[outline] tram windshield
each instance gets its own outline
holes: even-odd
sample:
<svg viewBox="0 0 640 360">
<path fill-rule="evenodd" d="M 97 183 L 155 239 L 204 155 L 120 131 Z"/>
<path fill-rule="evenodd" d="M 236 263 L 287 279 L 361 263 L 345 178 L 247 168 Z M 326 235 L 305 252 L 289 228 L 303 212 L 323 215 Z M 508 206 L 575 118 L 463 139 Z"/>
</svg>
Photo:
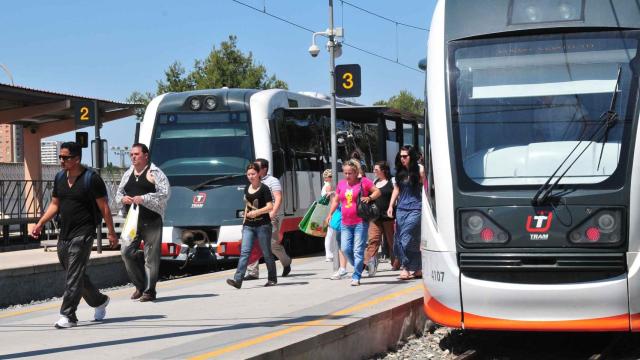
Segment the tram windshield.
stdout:
<svg viewBox="0 0 640 360">
<path fill-rule="evenodd" d="M 560 184 L 584 184 L 599 183 L 611 177 L 618 167 L 621 157 L 628 148 L 628 134 L 633 114 L 627 114 L 632 89 L 632 66 L 637 66 L 638 32 L 601 32 L 545 35 L 455 42 L 452 48 L 450 60 L 452 117 L 456 152 L 464 174 L 475 183 L 485 186 L 542 185 L 577 145 L 576 150 L 566 163 L 577 160 L 562 179 Z M 610 110 L 616 112 L 619 118 L 608 131 L 601 131 L 593 137 L 594 143 L 588 141 L 600 127 L 602 114 Z M 615 92 L 615 105 L 610 109 Z M 620 68 L 620 81 L 616 80 Z"/>
<path fill-rule="evenodd" d="M 172 185 L 189 186 L 202 183 L 212 178 L 220 176 L 244 174 L 246 167 L 253 157 L 250 130 L 250 123 L 246 112 L 205 112 L 193 113 L 159 114 L 156 125 L 150 151 L 152 162 L 159 166 L 168 177 Z M 224 178 L 223 183 L 239 183 L 246 180 L 241 176 Z"/>
</svg>

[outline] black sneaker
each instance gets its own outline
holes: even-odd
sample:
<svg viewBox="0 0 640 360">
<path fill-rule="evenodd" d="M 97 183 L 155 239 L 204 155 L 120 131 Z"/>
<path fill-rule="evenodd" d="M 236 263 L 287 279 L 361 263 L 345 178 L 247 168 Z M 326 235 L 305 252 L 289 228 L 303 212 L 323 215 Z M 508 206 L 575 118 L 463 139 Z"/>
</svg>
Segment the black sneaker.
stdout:
<svg viewBox="0 0 640 360">
<path fill-rule="evenodd" d="M 241 283 L 236 282 L 234 279 L 227 279 L 226 282 L 231 286 L 235 287 L 236 289 L 240 289 L 241 287 Z"/>
<path fill-rule="evenodd" d="M 155 294 L 147 293 L 142 293 L 144 294 L 140 297 L 138 301 L 141 302 L 150 302 L 156 300 L 156 296 Z"/>
<path fill-rule="evenodd" d="M 282 275 L 280 276 L 285 277 L 291 272 L 291 266 L 289 265 L 290 266 L 285 266 L 283 269 Z"/>
<path fill-rule="evenodd" d="M 265 287 L 269 287 L 278 285 L 276 281 L 269 280 L 264 286 Z"/>
<path fill-rule="evenodd" d="M 259 278 L 259 277 L 251 275 L 247 275 L 242 279 L 245 281 L 258 280 Z"/>
</svg>

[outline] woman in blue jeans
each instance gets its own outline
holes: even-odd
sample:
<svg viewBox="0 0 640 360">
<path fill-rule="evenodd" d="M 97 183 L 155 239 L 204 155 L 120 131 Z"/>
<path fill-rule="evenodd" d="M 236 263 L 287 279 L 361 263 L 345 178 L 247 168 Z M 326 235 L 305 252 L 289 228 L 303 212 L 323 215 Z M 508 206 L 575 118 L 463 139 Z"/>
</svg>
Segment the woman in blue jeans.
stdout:
<svg viewBox="0 0 640 360">
<path fill-rule="evenodd" d="M 248 179 L 250 183 L 244 190 L 244 196 L 246 205 L 244 215 L 242 234 L 241 253 L 234 279 L 227 279 L 227 283 L 235 288 L 240 289 L 242 285 L 243 278 L 246 271 L 254 240 L 258 239 L 268 271 L 268 282 L 263 286 L 273 286 L 277 284 L 276 265 L 271 250 L 271 241 L 272 225 L 269 214 L 273 207 L 273 200 L 270 189 L 266 185 L 262 183 L 258 174 L 260 170 L 260 166 L 256 162 L 248 165 L 246 173 Z"/>
<path fill-rule="evenodd" d="M 396 220 L 396 228 L 394 246 L 394 253 L 400 261 L 401 269 L 399 279 L 406 280 L 422 277 L 422 269 L 420 245 L 422 197 L 422 188 L 421 184 L 424 179 L 424 171 L 418 162 L 418 155 L 413 147 L 405 144 L 400 150 L 396 158 L 396 181 L 387 212 L 389 218 L 393 218 L 393 207 L 397 199 Z"/>
<path fill-rule="evenodd" d="M 366 247 L 368 222 L 364 220 L 357 215 L 357 207 L 358 195 L 362 192 L 360 197 L 363 202 L 367 203 L 380 197 L 380 192 L 373 182 L 365 177 L 359 178 L 360 170 L 360 164 L 356 161 L 352 159 L 343 163 L 343 171 L 344 179 L 339 182 L 336 191 L 336 195 L 333 199 L 329 213 L 325 221 L 328 224 L 334 211 L 335 211 L 340 203 L 342 214 L 342 221 L 340 235 L 341 250 L 349 262 L 353 265 L 354 269 L 351 285 L 356 286 L 360 285 L 360 280 L 364 265 L 364 251 Z M 332 276 L 332 279 L 339 279 L 346 275 L 346 269 L 340 268 L 336 276 Z"/>
</svg>

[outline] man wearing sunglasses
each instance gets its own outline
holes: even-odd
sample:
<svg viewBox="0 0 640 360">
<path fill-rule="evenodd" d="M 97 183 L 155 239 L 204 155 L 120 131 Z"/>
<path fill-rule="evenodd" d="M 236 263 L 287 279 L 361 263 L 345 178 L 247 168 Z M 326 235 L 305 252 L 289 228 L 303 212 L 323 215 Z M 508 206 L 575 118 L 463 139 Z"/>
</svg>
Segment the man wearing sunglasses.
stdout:
<svg viewBox="0 0 640 360">
<path fill-rule="evenodd" d="M 44 225 L 56 215 L 60 215 L 61 228 L 57 245 L 57 251 L 59 260 L 66 272 L 65 288 L 60 313 L 61 317 L 55 324 L 56 328 L 63 329 L 77 326 L 76 310 L 82 297 L 88 304 L 95 309 L 94 319 L 99 321 L 105 318 L 109 297 L 101 293 L 91 282 L 86 272 L 87 265 L 93 245 L 99 220 L 95 211 L 100 211 L 108 228 L 108 237 L 111 248 L 117 247 L 118 241 L 114 228 L 113 222 L 107 199 L 107 192 L 105 184 L 98 174 L 81 165 L 81 147 L 74 142 L 64 142 L 61 146 L 59 158 L 63 169 L 56 177 L 51 201 L 47 209 L 32 231 L 31 236 L 38 239 Z"/>
</svg>

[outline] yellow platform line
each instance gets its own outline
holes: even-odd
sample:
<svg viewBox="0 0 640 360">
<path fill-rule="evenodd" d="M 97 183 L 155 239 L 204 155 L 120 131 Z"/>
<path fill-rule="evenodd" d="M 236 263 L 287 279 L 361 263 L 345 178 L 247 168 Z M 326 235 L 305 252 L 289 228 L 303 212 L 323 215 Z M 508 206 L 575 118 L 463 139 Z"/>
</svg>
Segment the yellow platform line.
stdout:
<svg viewBox="0 0 640 360">
<path fill-rule="evenodd" d="M 248 340 L 220 348 L 210 352 L 195 356 L 190 358 L 192 360 L 199 360 L 211 358 L 242 349 L 255 345 L 263 343 L 272 339 L 308 328 L 321 325 L 332 317 L 351 314 L 359 310 L 379 304 L 418 290 L 422 290 L 424 285 L 420 284 L 395 292 L 391 293 L 351 307 L 331 313 L 320 319 L 307 322 L 300 324 L 286 324 L 287 328 L 276 331 Z M 340 324 L 334 326 L 339 327 L 344 325 Z"/>
</svg>

